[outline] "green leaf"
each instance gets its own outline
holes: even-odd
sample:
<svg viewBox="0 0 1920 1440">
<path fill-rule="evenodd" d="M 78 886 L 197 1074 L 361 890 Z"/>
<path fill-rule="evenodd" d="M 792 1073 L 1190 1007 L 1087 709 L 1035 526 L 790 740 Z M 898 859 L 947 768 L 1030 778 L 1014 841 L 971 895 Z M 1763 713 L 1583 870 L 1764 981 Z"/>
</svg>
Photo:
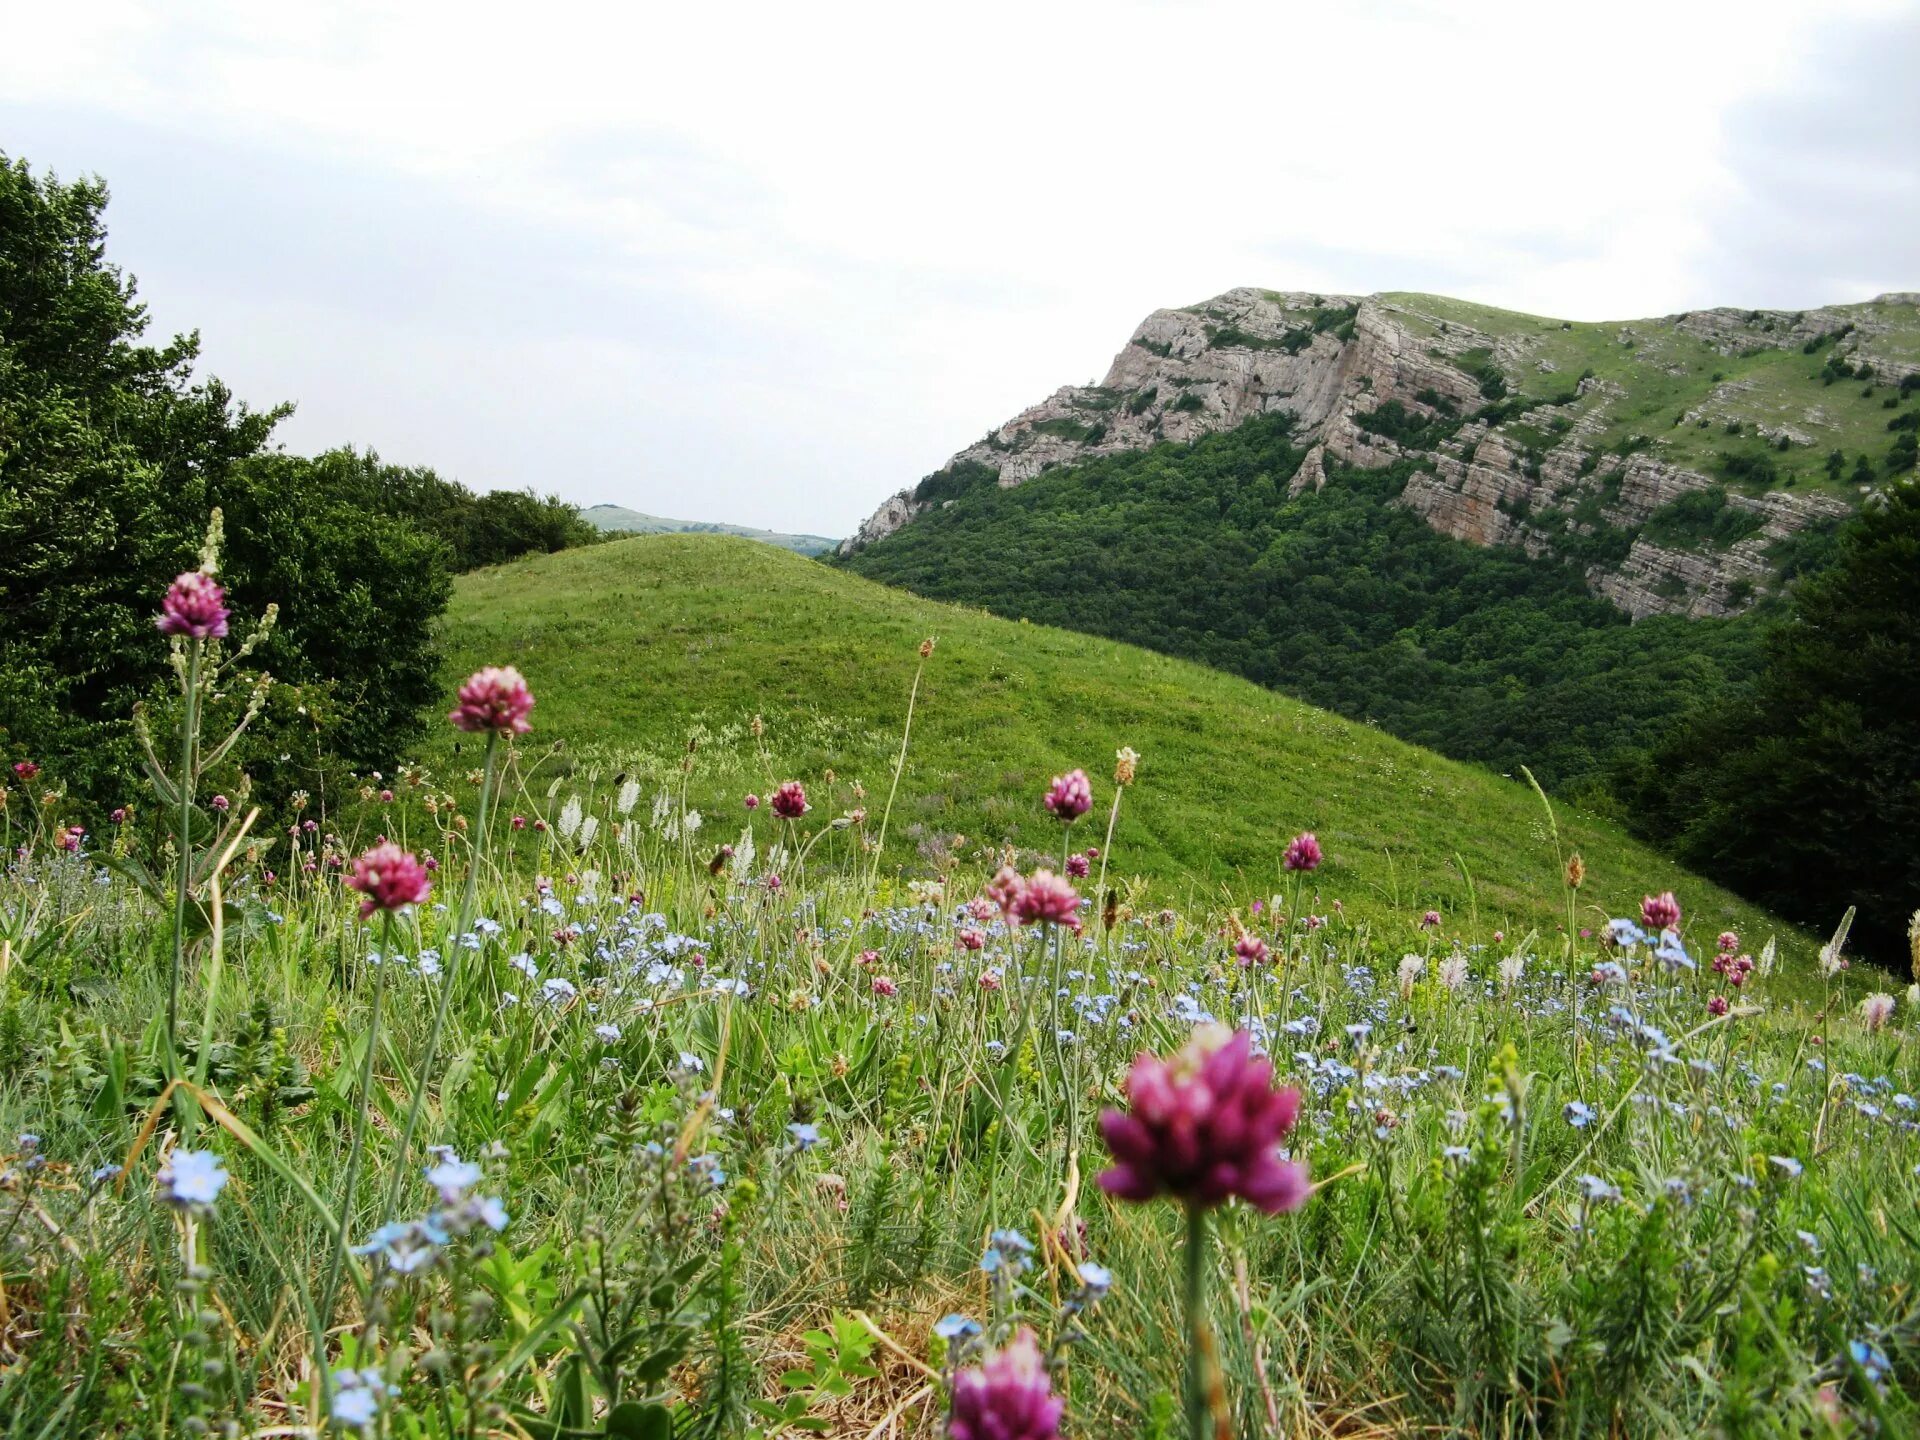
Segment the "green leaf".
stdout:
<svg viewBox="0 0 1920 1440">
<path fill-rule="evenodd" d="M 606 1419 L 606 1434 L 610 1437 L 622 1437 L 626 1440 L 670 1440 L 672 1433 L 672 1413 L 666 1406 L 653 1402 L 627 1401 L 613 1407 Z"/>
</svg>

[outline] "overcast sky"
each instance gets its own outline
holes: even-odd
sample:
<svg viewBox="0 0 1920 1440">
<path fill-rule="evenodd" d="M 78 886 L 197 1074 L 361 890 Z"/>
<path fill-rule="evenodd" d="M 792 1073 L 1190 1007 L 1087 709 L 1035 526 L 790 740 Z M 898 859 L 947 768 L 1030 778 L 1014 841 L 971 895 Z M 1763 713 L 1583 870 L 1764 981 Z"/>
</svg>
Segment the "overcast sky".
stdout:
<svg viewBox="0 0 1920 1440">
<path fill-rule="evenodd" d="M 110 256 L 138 277 L 158 327 L 202 330 L 205 366 L 254 403 L 298 402 L 281 438 L 300 451 L 351 441 L 485 488 L 525 486 L 677 516 L 843 535 L 883 498 L 1057 385 L 1096 378 L 1144 314 L 1243 284 L 1332 291 L 1429 290 L 1572 319 L 1628 318 L 1714 304 L 1801 307 L 1920 285 L 1920 5 L 1857 0 L 1799 3 L 1288 3 L 742 4 L 70 3 L 10 12 L 0 56 L 0 149 L 68 176 L 94 171 L 112 186 Z"/>
</svg>

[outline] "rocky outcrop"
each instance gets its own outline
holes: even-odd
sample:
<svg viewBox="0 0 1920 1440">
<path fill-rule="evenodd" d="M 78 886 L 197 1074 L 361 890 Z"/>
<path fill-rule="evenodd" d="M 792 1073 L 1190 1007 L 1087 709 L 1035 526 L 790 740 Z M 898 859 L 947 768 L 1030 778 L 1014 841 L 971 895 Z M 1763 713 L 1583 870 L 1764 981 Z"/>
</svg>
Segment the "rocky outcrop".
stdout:
<svg viewBox="0 0 1920 1440">
<path fill-rule="evenodd" d="M 1694 376 L 1703 350 L 1732 358 L 1775 349 L 1866 364 L 1884 384 L 1920 367 L 1920 299 L 1890 294 L 1868 304 L 1793 312 L 1716 309 L 1614 326 L 1587 326 L 1643 370 L 1568 374 L 1568 348 L 1552 353 L 1555 334 L 1575 327 L 1416 295 L 1350 296 L 1240 288 L 1193 307 L 1153 311 L 1134 331 L 1098 385 L 1064 387 L 962 450 L 918 489 L 891 496 L 842 548 L 844 554 L 892 534 L 969 483 L 1023 484 L 1051 468 L 1170 441 L 1188 442 L 1268 414 L 1288 414 L 1308 454 L 1288 487 L 1292 497 L 1322 489 L 1334 464 L 1374 469 L 1411 457 L 1419 462 L 1399 500 L 1443 534 L 1478 545 L 1516 545 L 1533 555 L 1604 552 L 1618 558 L 1587 569 L 1592 588 L 1632 615 L 1734 613 L 1774 583 L 1768 545 L 1850 506 L 1830 495 L 1728 493 L 1725 504 L 1762 514 L 1758 531 L 1724 548 L 1665 546 L 1637 533 L 1662 508 L 1717 481 L 1666 454 L 1668 439 L 1620 432 L 1647 409 L 1631 405 L 1636 373 Z M 1830 444 L 1832 392 L 1819 387 L 1785 405 L 1760 406 L 1753 380 L 1714 374 L 1684 411 L 1660 424 L 1718 433 L 1743 415 L 1753 423 L 1744 432 L 1787 449 Z M 1489 405 L 1524 387 L 1530 398 L 1519 404 Z"/>
<path fill-rule="evenodd" d="M 903 490 L 888 498 L 859 528 L 856 534 L 841 542 L 840 553 L 847 553 L 892 535 L 923 513 L 929 506 L 915 502 L 911 492 Z"/>
</svg>

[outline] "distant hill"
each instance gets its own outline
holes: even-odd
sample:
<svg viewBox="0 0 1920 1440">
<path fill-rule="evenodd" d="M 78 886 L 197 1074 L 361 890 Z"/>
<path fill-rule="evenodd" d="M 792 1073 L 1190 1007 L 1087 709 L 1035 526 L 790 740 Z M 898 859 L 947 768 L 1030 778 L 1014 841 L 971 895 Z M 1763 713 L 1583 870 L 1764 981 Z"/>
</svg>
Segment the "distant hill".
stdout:
<svg viewBox="0 0 1920 1440">
<path fill-rule="evenodd" d="M 654 516 L 613 504 L 600 504 L 580 511 L 584 519 L 604 531 L 643 534 L 725 534 L 777 546 L 805 556 L 817 556 L 833 550 L 839 542 L 833 538 L 807 534 L 787 534 L 725 523 L 687 521 Z"/>
<path fill-rule="evenodd" d="M 489 662 L 520 666 L 538 695 L 538 742 L 566 741 L 560 770 L 577 789 L 641 780 L 645 805 L 667 784 L 707 815 L 701 842 L 716 846 L 739 835 L 742 795 L 793 775 L 806 781 L 817 823 L 862 805 L 872 835 L 885 804 L 921 640 L 938 639 L 918 693 L 907 763 L 888 831 L 888 867 L 925 877 L 960 834 L 969 853 L 1005 842 L 1058 859 L 1062 834 L 1038 803 L 1049 777 L 1078 764 L 1094 777 L 1099 812 L 1072 832 L 1076 846 L 1103 842 L 1115 750 L 1129 744 L 1145 757 L 1121 813 L 1112 854 L 1118 877 L 1142 877 L 1149 896 L 1190 900 L 1195 886 L 1278 887 L 1282 847 L 1296 830 L 1316 829 L 1329 858 L 1316 880 L 1344 898 L 1348 915 L 1378 923 L 1394 957 L 1424 908 L 1501 923 L 1515 936 L 1562 921 L 1560 868 L 1539 800 L 1523 782 L 1452 761 L 1223 673 L 1120 643 L 929 601 L 773 549 L 719 536 L 646 536 L 542 556 L 460 577 L 444 630 L 450 676 Z M 1602 822 L 1560 806 L 1561 840 L 1589 865 L 1580 915 L 1636 913 L 1640 895 L 1673 887 L 1704 931 L 1723 924 L 1762 938 L 1774 922 Z M 766 719 L 759 741 L 747 729 L 756 714 Z"/>
<path fill-rule="evenodd" d="M 1334 468 L 1407 470 L 1397 502 L 1444 536 L 1574 563 L 1592 591 L 1628 615 L 1730 616 L 1779 591 L 1804 540 L 1854 511 L 1864 494 L 1914 469 L 1920 386 L 1920 293 L 1889 293 L 1871 302 L 1794 311 L 1714 309 L 1636 321 L 1591 323 L 1541 318 L 1426 294 L 1343 296 L 1238 288 L 1195 306 L 1156 311 L 1138 326 L 1099 386 L 1068 386 L 988 433 L 918 485 L 887 500 L 842 550 L 878 542 L 979 486 L 1019 486 L 1048 471 L 1231 430 L 1253 419 L 1285 415 L 1306 455 L 1290 481 L 1294 495 L 1326 486 Z"/>
</svg>

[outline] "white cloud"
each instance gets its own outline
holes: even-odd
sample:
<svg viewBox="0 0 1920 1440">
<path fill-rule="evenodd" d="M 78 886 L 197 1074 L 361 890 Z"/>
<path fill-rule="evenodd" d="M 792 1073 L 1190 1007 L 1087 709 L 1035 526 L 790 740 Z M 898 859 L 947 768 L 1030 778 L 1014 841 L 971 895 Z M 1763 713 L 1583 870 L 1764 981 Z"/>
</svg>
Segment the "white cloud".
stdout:
<svg viewBox="0 0 1920 1440">
<path fill-rule="evenodd" d="M 14 17 L 0 64 L 0 112 L 11 149 L 38 163 L 105 172 L 115 191 L 113 255 L 141 275 L 159 324 L 202 327 L 210 366 L 252 397 L 301 401 L 286 438 L 302 448 L 353 439 L 486 485 L 534 484 L 575 498 L 796 528 L 846 531 L 881 497 L 1057 384 L 1094 376 L 1144 312 L 1244 283 L 1334 290 L 1435 289 L 1522 309 L 1600 319 L 1728 302 L 1808 304 L 1811 283 L 1883 288 L 1916 284 L 1915 163 L 1895 144 L 1850 182 L 1885 214 L 1870 255 L 1815 254 L 1778 224 L 1729 253 L 1725 231 L 1783 148 L 1818 162 L 1822 130 L 1741 129 L 1743 116 L 1825 113 L 1852 33 L 1911 33 L 1911 7 L 1713 4 L 1494 4 L 1038 3 L 964 6 L 79 5 Z M 1841 90 L 1869 130 L 1906 83 Z"/>
</svg>

